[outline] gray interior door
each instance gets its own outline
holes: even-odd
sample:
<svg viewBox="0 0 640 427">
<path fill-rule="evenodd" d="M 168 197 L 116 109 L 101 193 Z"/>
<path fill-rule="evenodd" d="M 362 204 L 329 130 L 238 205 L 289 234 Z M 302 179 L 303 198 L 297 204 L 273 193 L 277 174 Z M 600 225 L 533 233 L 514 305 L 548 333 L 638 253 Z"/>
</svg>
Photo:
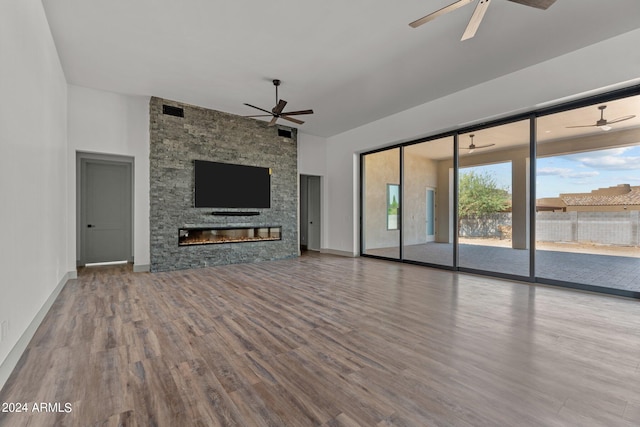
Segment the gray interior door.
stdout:
<svg viewBox="0 0 640 427">
<path fill-rule="evenodd" d="M 132 261 L 132 202 L 131 198 L 132 184 L 132 168 L 130 163 L 88 159 L 81 159 L 81 166 L 81 264 L 101 262 Z"/>
<path fill-rule="evenodd" d="M 307 234 L 308 238 L 308 249 L 313 250 L 320 251 L 321 247 L 321 201 L 320 176 L 309 176 L 308 179 L 307 195 L 308 217 L 308 230 Z"/>
</svg>

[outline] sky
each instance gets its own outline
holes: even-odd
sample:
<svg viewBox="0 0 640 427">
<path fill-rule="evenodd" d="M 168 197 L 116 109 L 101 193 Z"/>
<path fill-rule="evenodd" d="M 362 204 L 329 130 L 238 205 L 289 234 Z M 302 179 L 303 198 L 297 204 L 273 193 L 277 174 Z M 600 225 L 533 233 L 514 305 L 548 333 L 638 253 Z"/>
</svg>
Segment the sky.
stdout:
<svg viewBox="0 0 640 427">
<path fill-rule="evenodd" d="M 588 193 L 595 189 L 625 184 L 640 186 L 640 146 L 634 146 L 579 153 L 568 155 L 539 158 L 537 162 L 537 198 L 550 197 L 558 197 L 560 193 Z M 502 163 L 464 169 L 469 170 L 473 169 L 479 172 L 489 172 L 496 180 L 498 186 L 511 192 L 511 163 Z"/>
<path fill-rule="evenodd" d="M 595 189 L 614 186 L 621 184 L 640 185 L 640 146 L 636 146 L 594 151 L 539 159 L 537 165 L 537 198 L 546 197 L 556 197 L 561 193 L 568 193 L 589 192 Z"/>
</svg>

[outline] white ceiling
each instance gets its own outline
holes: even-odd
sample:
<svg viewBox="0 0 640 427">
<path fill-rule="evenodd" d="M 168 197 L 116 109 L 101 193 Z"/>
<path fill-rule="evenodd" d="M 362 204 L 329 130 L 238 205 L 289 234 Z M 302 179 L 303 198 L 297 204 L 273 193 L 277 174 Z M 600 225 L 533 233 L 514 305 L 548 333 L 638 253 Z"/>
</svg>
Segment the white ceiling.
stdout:
<svg viewBox="0 0 640 427">
<path fill-rule="evenodd" d="M 460 90 L 640 27 L 640 0 L 559 0 L 545 11 L 502 0 L 494 0 L 475 38 L 460 43 L 460 38 L 476 5 L 469 5 L 415 29 L 409 28 L 408 23 L 448 4 L 454 0 L 405 0 L 401 2 L 361 0 L 338 1 L 250 0 L 134 0 L 42 0 L 68 82 L 72 84 L 127 94 L 157 96 L 242 115 L 255 114 L 244 102 L 271 109 L 276 102 L 271 79 L 281 78 L 280 96 L 289 102 L 287 110 L 314 108 L 316 115 L 303 117 L 307 122 L 299 127 L 305 133 L 322 136 L 331 136 Z"/>
</svg>

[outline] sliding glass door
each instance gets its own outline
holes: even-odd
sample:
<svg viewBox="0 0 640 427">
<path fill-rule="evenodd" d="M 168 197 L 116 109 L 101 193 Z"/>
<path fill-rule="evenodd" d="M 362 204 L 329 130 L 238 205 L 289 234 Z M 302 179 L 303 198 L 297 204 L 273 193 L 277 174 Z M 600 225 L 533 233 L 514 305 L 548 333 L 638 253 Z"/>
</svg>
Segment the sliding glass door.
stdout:
<svg viewBox="0 0 640 427">
<path fill-rule="evenodd" d="M 639 87 L 623 98 L 599 97 L 605 101 L 575 104 L 574 108 L 548 110 L 492 125 L 487 125 L 361 155 L 361 254 L 496 276 L 519 278 L 545 283 L 631 296 L 640 297 L 640 93 Z"/>
<path fill-rule="evenodd" d="M 636 115 L 640 109 L 640 96 L 635 96 L 545 116 L 537 120 L 538 144 L 537 148 L 536 259 L 536 276 L 545 280 L 574 283 L 596 287 L 640 293 L 640 118 Z"/>
<path fill-rule="evenodd" d="M 454 143 L 453 136 L 406 146 L 403 151 L 404 189 L 404 204 L 402 225 L 403 239 L 403 259 L 422 263 L 449 266 L 453 266 L 453 241 L 455 225 L 453 221 L 453 165 Z"/>
<path fill-rule="evenodd" d="M 529 119 L 459 135 L 458 225 L 459 247 L 459 266 L 467 269 L 529 277 L 529 158 L 530 124 Z"/>
</svg>

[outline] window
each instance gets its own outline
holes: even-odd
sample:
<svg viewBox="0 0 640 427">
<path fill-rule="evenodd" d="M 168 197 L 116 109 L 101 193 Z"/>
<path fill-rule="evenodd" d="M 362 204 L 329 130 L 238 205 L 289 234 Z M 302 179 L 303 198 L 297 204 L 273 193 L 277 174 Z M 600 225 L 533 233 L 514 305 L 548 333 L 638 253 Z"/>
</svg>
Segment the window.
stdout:
<svg viewBox="0 0 640 427">
<path fill-rule="evenodd" d="M 399 198 L 399 184 L 387 184 L 387 230 L 398 230 Z"/>
</svg>

